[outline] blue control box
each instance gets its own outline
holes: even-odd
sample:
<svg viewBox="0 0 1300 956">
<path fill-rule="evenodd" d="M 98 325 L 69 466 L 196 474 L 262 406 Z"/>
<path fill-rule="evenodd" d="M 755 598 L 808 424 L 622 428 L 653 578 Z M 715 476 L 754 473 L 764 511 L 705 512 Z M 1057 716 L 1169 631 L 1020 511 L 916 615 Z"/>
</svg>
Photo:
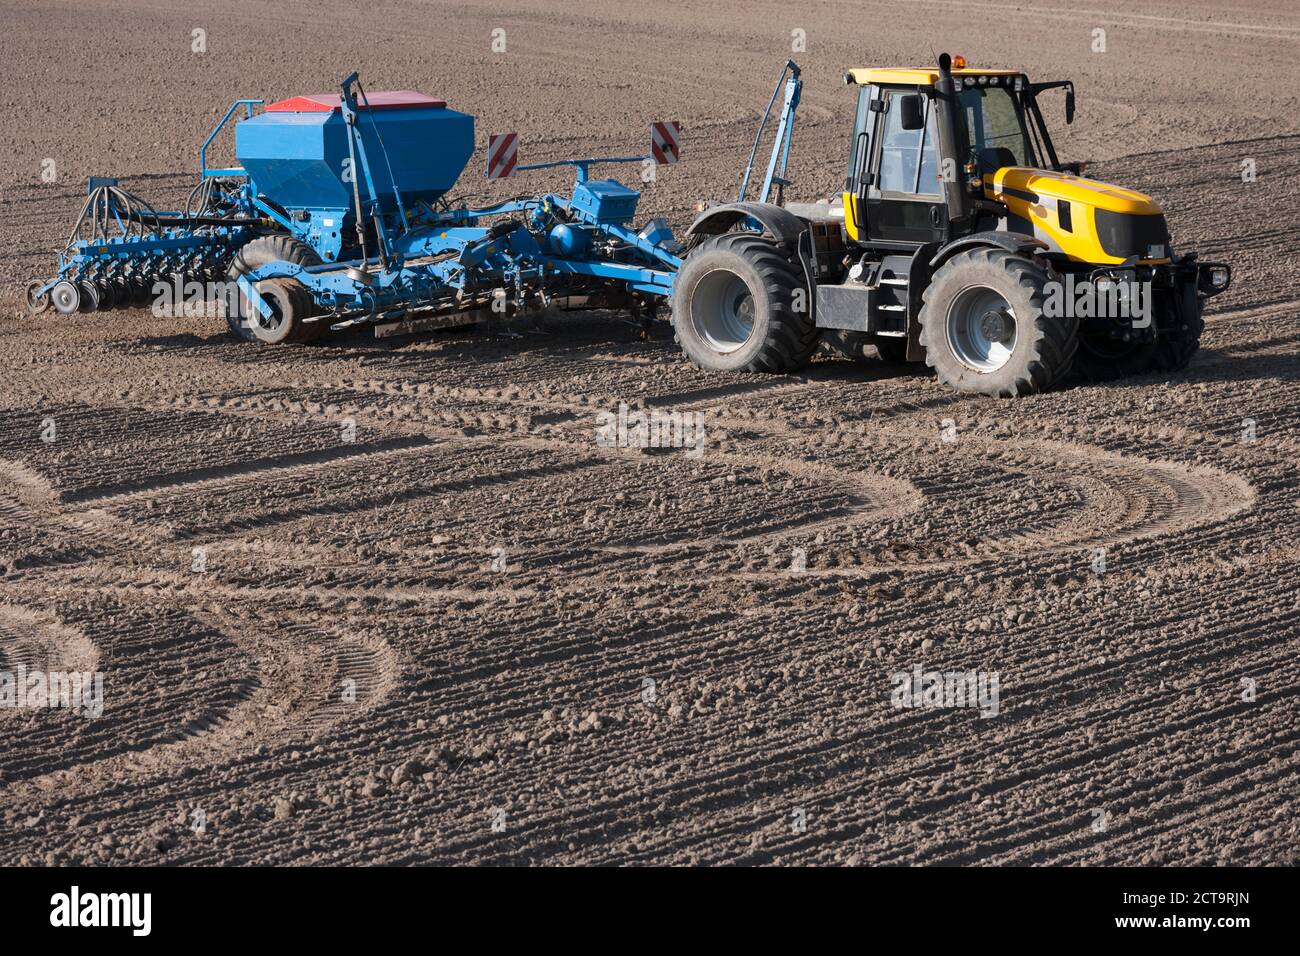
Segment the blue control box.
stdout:
<svg viewBox="0 0 1300 956">
<path fill-rule="evenodd" d="M 634 218 L 640 193 L 626 187 L 614 180 L 597 180 L 576 184 L 572 200 L 572 207 L 579 212 L 591 217 L 597 224 L 619 224 L 630 223 Z"/>
</svg>

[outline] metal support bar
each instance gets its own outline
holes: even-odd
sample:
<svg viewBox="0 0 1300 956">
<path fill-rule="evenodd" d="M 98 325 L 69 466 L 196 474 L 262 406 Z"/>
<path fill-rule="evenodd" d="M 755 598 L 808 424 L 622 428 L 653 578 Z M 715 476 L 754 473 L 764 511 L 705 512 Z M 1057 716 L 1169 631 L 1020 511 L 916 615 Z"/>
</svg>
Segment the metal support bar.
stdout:
<svg viewBox="0 0 1300 956">
<path fill-rule="evenodd" d="M 208 136 L 200 149 L 200 157 L 201 175 L 205 178 L 245 175 L 246 171 L 241 167 L 233 167 L 218 169 L 208 169 L 206 162 L 206 153 L 209 146 L 240 106 L 246 106 L 246 118 L 251 118 L 253 114 L 253 107 L 265 104 L 263 99 L 242 99 L 234 102 Z"/>
<path fill-rule="evenodd" d="M 649 157 L 643 156 L 635 157 L 606 157 L 583 159 L 568 159 L 517 166 L 516 171 L 526 171 L 572 166 L 576 168 L 576 183 L 583 183 L 587 181 L 589 166 L 597 164 L 643 162 Z"/>
<path fill-rule="evenodd" d="M 745 201 L 761 139 L 777 98 L 784 84 L 785 96 L 776 134 L 760 200 L 766 202 L 775 179 L 779 179 L 784 186 L 784 177 L 788 162 L 789 146 L 802 87 L 801 70 L 793 60 L 788 60 L 779 76 L 756 133 L 737 198 L 738 203 Z M 780 176 L 775 176 L 779 161 Z"/>
<path fill-rule="evenodd" d="M 380 202 L 357 121 L 358 117 L 356 100 L 351 88 L 358 80 L 358 75 L 354 70 L 341 84 L 342 93 L 341 106 L 343 117 L 349 131 L 349 153 L 352 164 L 356 210 L 356 226 L 364 258 L 369 258 L 366 254 L 364 234 L 366 219 L 360 198 L 358 174 L 364 175 L 373 213 L 372 217 L 380 247 L 378 251 L 381 263 L 387 268 L 390 241 L 381 215 Z"/>
<path fill-rule="evenodd" d="M 759 198 L 761 202 L 768 202 L 773 184 L 777 186 L 779 205 L 784 199 L 783 190 L 786 183 L 785 179 L 797 110 L 801 95 L 802 83 L 799 69 L 791 60 L 790 65 L 793 69 L 792 75 L 787 82 L 785 100 L 777 131 L 777 139 L 774 143 L 762 192 Z M 774 177 L 778 161 L 778 148 L 780 152 L 779 171 Z"/>
</svg>

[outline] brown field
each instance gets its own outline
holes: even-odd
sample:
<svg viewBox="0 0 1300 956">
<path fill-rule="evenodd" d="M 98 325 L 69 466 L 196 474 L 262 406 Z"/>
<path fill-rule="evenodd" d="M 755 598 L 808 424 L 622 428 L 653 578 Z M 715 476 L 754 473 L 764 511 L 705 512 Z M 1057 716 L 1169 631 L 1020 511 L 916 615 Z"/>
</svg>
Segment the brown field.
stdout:
<svg viewBox="0 0 1300 956">
<path fill-rule="evenodd" d="M 0 667 L 104 672 L 104 715 L 0 708 L 0 864 L 286 863 L 1277 864 L 1297 861 L 1300 775 L 1300 377 L 1297 279 L 1300 275 L 1300 11 L 1291 2 L 769 2 L 253 2 L 0 0 L 5 148 L 0 154 Z M 422 89 L 478 117 L 478 135 L 517 129 L 524 161 L 643 149 L 652 119 L 685 124 L 683 160 L 645 187 L 641 210 L 686 225 L 697 200 L 734 193 L 751 135 L 796 28 L 806 32 L 804 105 L 795 137 L 789 199 L 813 199 L 839 188 L 853 102 L 840 77 L 847 66 L 928 64 L 939 49 L 1079 85 L 1076 124 L 1050 116 L 1063 157 L 1091 161 L 1089 175 L 1151 192 L 1168 210 L 1176 243 L 1235 266 L 1234 289 L 1212 301 L 1202 348 L 1187 371 L 1006 401 L 955 396 L 924 372 L 820 358 L 799 376 L 706 375 L 687 365 L 661 322 L 647 343 L 611 312 L 550 319 L 515 336 L 468 332 L 379 341 L 359 332 L 311 347 L 261 348 L 235 342 L 219 319 L 155 319 L 146 310 L 31 318 L 20 305 L 21 285 L 49 274 L 91 175 L 114 175 L 163 205 L 193 184 L 201 140 L 232 99 L 327 91 L 355 67 L 371 89 Z M 596 415 L 619 407 L 702 412 L 708 441 L 701 456 L 602 449 L 594 442 Z M 891 675 L 915 668 L 997 673 L 1000 710 L 893 708 Z M 479 154 L 462 178 L 459 196 L 562 188 L 563 175 L 484 186 Z M 208 53 L 191 53 L 192 29 L 207 30 Z M 1106 30 L 1107 53 L 1090 52 L 1095 27 Z"/>
</svg>

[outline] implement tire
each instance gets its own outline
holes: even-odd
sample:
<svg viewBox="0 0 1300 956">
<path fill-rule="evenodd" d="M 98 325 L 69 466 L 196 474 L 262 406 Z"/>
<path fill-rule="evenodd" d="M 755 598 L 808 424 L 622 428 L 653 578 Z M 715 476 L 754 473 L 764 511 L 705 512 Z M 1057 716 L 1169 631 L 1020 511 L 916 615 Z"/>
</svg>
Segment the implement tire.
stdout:
<svg viewBox="0 0 1300 956">
<path fill-rule="evenodd" d="M 226 275 L 227 281 L 233 284 L 240 278 L 271 262 L 284 261 L 303 266 L 319 265 L 322 261 L 312 247 L 298 239 L 282 235 L 272 235 L 251 240 L 242 247 L 231 262 Z M 231 332 L 243 341 L 261 340 L 259 336 L 255 335 L 250 322 L 251 305 L 242 293 L 233 293 L 223 299 L 226 320 Z M 237 303 L 235 310 L 231 309 L 232 300 Z M 314 333 L 319 338 L 320 329 Z"/>
<path fill-rule="evenodd" d="M 319 337 L 320 322 L 306 323 L 305 319 L 311 314 L 312 300 L 306 288 L 295 279 L 286 278 L 260 280 L 256 285 L 256 289 L 273 311 L 270 317 L 259 316 L 250 321 L 251 331 L 257 341 L 270 345 L 307 342 Z"/>
</svg>

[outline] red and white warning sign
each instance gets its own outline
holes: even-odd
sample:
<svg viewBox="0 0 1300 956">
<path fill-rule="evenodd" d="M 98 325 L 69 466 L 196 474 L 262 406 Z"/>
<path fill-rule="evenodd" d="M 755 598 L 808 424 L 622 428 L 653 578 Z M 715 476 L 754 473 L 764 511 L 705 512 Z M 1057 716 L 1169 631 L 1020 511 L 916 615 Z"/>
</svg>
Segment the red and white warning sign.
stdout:
<svg viewBox="0 0 1300 956">
<path fill-rule="evenodd" d="M 513 133 L 491 135 L 488 142 L 486 174 L 487 178 L 505 178 L 511 176 L 517 164 L 517 146 L 518 138 L 517 133 Z"/>
<path fill-rule="evenodd" d="M 680 150 L 681 124 L 675 121 L 651 123 L 651 136 L 652 154 L 655 164 L 664 165 L 677 163 L 680 159 Z"/>
</svg>

